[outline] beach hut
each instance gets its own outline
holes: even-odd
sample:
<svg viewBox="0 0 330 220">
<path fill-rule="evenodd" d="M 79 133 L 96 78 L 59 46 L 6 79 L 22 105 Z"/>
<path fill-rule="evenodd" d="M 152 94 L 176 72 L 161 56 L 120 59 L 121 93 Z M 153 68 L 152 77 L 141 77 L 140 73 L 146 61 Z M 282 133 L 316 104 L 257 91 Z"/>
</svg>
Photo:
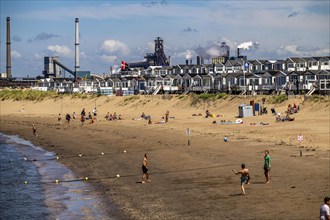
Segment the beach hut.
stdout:
<svg viewBox="0 0 330 220">
<path fill-rule="evenodd" d="M 240 105 L 239 105 L 238 109 L 239 113 L 238 117 L 241 118 L 253 116 L 253 107 L 250 105 L 242 104 Z"/>
</svg>

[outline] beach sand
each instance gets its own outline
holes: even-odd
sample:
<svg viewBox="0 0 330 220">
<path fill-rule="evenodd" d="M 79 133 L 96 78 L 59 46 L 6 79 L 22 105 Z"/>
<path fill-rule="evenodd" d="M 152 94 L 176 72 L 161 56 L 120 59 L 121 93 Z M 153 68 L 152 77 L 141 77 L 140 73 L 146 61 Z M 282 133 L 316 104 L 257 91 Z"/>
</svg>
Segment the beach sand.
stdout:
<svg viewBox="0 0 330 220">
<path fill-rule="evenodd" d="M 329 145 L 330 117 L 329 97 L 321 102 L 305 101 L 303 97 L 292 98 L 280 104 L 270 104 L 266 98 L 267 114 L 243 118 L 243 124 L 212 124 L 213 121 L 227 120 L 236 121 L 238 114 L 238 104 L 248 104 L 252 100 L 261 103 L 261 97 L 229 97 L 225 100 L 205 102 L 192 106 L 188 96 L 160 96 L 100 97 L 93 99 L 72 99 L 68 97 L 37 102 L 1 100 L 1 124 L 0 131 L 7 134 L 16 134 L 49 151 L 56 152 L 59 157 L 59 161 L 75 172 L 78 178 L 86 177 L 102 200 L 106 211 L 111 215 L 119 219 L 317 219 L 324 196 L 330 196 L 330 149 Z M 79 117 L 68 124 L 65 121 L 65 114 L 75 112 L 79 116 L 82 108 L 86 108 L 87 113 L 97 106 L 98 116 L 92 125 L 87 120 L 82 127 Z M 297 103 L 302 110 L 291 116 L 296 119 L 292 122 L 275 122 L 275 118 L 269 110 L 273 107 L 284 115 L 288 104 Z M 250 184 L 246 186 L 246 196 L 241 195 L 239 176 L 234 175 L 231 170 L 240 170 L 240 163 L 245 163 L 251 174 Z M 264 152 L 267 148 L 270 152 L 272 166 L 269 184 L 264 184 L 263 163 Z M 144 153 L 149 153 L 149 165 L 152 182 L 141 184 L 142 171 L 141 167 Z M 121 114 L 123 119 L 115 121 L 106 121 L 104 117 L 107 112 Z M 148 120 L 137 120 L 142 112 L 152 116 L 152 124 L 148 125 Z M 161 121 L 168 109 L 170 113 L 169 123 L 156 123 Z M 204 118 L 206 109 L 220 117 Z M 300 145 L 296 139 L 300 133 L 305 138 Z M 38 137 L 33 136 L 32 124 L 36 125 Z M 186 132 L 188 127 L 190 131 L 190 143 L 189 147 Z M 58 124 L 57 117 L 60 112 L 63 120 Z M 113 203 L 118 209 L 110 208 Z M 223 141 L 224 137 L 228 137 L 228 142 Z M 270 125 L 260 125 L 261 121 Z M 204 116 L 192 116 L 200 113 Z"/>
</svg>

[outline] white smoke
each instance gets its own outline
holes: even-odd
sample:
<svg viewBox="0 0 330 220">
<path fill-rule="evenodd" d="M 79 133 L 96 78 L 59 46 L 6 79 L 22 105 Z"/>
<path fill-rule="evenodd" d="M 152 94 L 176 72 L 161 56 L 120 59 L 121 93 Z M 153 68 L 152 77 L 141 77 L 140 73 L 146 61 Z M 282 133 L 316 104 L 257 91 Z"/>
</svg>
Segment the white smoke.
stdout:
<svg viewBox="0 0 330 220">
<path fill-rule="evenodd" d="M 225 56 L 229 56 L 229 52 L 230 48 L 224 41 L 216 40 L 218 41 L 211 42 L 205 47 L 200 46 L 195 49 L 196 54 L 199 56 L 204 58 L 205 59 L 211 59 L 212 57 Z"/>
<path fill-rule="evenodd" d="M 192 59 L 194 55 L 194 51 L 190 50 L 186 50 L 185 54 L 186 52 L 185 58 L 186 56 L 186 60 L 188 60 Z"/>
<path fill-rule="evenodd" d="M 237 48 L 241 49 L 248 50 L 252 48 L 256 48 L 256 50 L 259 46 L 260 45 L 259 42 L 255 41 L 254 42 L 252 41 L 247 41 L 249 42 L 244 42 L 238 45 Z"/>
</svg>

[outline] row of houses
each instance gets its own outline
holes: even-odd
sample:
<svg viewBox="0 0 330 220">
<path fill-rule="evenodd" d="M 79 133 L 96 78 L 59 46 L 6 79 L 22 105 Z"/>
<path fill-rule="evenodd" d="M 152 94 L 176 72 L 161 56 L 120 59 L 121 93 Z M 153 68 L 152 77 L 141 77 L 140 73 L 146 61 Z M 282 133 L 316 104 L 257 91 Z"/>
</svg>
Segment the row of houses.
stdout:
<svg viewBox="0 0 330 220">
<path fill-rule="evenodd" d="M 324 70 L 330 70 L 330 56 L 325 56 L 323 57 L 290 57 L 285 60 L 247 60 L 244 58 L 237 58 L 229 59 L 223 63 L 220 62 L 215 64 L 205 64 L 198 62 L 195 64 L 189 63 L 187 60 L 186 64 L 162 67 L 163 66 L 151 66 L 145 69 L 140 67 L 134 68 L 128 68 L 128 70 L 121 73 L 121 74 L 135 76 L 141 76 L 148 75 L 152 76 L 175 75 L 182 75 L 187 73 L 192 74 L 209 74 L 238 73 L 244 71 L 255 73 L 262 73 L 266 71 L 285 71 L 289 72 L 296 71 L 302 71 L 313 70 L 317 71 Z"/>
<path fill-rule="evenodd" d="M 322 94 L 330 94 L 330 70 L 318 70 L 290 71 L 274 70 L 253 72 L 240 70 L 236 72 L 228 73 L 201 73 L 161 74 L 157 75 L 147 74 L 143 76 L 137 76 L 123 75 L 119 77 L 105 77 L 107 78 L 96 77 L 89 79 L 73 81 L 69 79 L 59 79 L 51 78 L 39 80 L 38 85 L 32 88 L 44 91 L 54 90 L 63 93 L 72 93 L 76 92 L 85 93 L 98 93 L 104 95 L 122 95 L 145 94 L 171 93 L 186 94 L 190 92 L 199 93 L 218 93 L 223 92 L 233 94 L 270 94 L 284 92 L 289 92 L 311 94 L 316 91 Z"/>
</svg>

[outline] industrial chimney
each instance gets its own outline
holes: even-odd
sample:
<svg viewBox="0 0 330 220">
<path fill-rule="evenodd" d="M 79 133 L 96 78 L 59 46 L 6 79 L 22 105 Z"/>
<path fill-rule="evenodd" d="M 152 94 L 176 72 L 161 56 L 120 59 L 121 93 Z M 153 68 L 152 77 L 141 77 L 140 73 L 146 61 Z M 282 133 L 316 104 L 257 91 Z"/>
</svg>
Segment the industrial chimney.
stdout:
<svg viewBox="0 0 330 220">
<path fill-rule="evenodd" d="M 7 79 L 11 78 L 12 77 L 11 72 L 11 50 L 10 33 L 10 17 L 7 17 L 7 40 L 6 45 L 7 43 L 6 60 L 6 69 Z"/>
<path fill-rule="evenodd" d="M 200 60 L 200 56 L 197 56 L 197 65 L 200 65 L 201 64 Z"/>
<path fill-rule="evenodd" d="M 240 48 L 237 48 L 237 58 L 241 57 L 240 56 Z"/>
<path fill-rule="evenodd" d="M 79 20 L 77 17 L 75 20 L 75 75 L 76 77 L 76 72 L 79 71 L 80 66 L 79 63 Z"/>
</svg>

